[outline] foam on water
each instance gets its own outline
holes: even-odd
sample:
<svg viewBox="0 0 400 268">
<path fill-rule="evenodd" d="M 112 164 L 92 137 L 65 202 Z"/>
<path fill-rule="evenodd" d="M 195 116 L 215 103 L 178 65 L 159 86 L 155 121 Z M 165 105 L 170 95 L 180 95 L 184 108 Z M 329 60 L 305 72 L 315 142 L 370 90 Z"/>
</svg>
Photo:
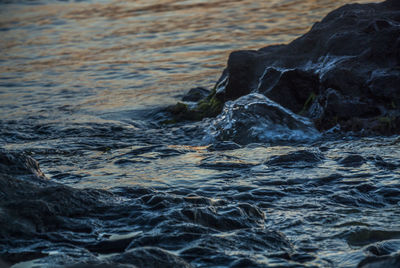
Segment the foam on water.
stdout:
<svg viewBox="0 0 400 268">
<path fill-rule="evenodd" d="M 206 133 L 205 141 L 222 140 L 231 140 L 241 144 L 246 144 L 254 142 L 296 141 L 308 141 L 317 139 L 320 135 L 310 120 L 304 117 L 300 116 L 281 106 L 263 95 L 256 93 L 251 93 L 234 101 L 230 101 L 226 103 L 222 112 L 211 124 Z"/>
</svg>

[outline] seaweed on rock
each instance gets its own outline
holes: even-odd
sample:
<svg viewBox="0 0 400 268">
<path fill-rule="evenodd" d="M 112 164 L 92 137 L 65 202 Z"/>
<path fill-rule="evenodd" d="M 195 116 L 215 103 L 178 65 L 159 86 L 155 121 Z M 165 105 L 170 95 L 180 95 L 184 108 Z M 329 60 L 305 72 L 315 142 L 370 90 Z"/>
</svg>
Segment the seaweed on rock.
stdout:
<svg viewBox="0 0 400 268">
<path fill-rule="evenodd" d="M 169 109 L 175 122 L 185 120 L 200 120 L 206 117 L 214 117 L 222 111 L 223 104 L 251 93 L 260 93 L 293 112 L 311 118 L 319 131 L 324 131 L 336 126 L 342 131 L 353 131 L 368 134 L 391 134 L 400 133 L 400 8 L 398 1 L 388 0 L 381 3 L 357 4 L 346 5 L 328 14 L 322 21 L 315 23 L 309 32 L 286 45 L 269 46 L 255 51 L 251 50 L 235 51 L 230 54 L 226 68 L 212 93 L 193 108 L 181 103 Z"/>
</svg>

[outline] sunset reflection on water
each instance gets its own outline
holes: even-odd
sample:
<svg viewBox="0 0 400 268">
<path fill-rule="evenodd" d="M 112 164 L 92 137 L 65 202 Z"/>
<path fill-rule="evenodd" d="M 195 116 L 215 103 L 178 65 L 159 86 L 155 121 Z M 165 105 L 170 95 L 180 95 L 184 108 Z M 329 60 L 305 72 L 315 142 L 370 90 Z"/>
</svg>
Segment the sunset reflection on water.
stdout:
<svg viewBox="0 0 400 268">
<path fill-rule="evenodd" d="M 0 90 L 2 94 L 0 105 L 10 108 L 14 104 L 24 106 L 26 114 L 45 110 L 55 115 L 60 112 L 58 108 L 66 103 L 74 110 L 105 112 L 140 108 L 174 102 L 177 95 L 195 86 L 212 87 L 219 76 L 231 51 L 241 49 L 257 49 L 270 44 L 286 43 L 303 33 L 332 9 L 351 1 L 316 0 L 302 1 L 165 1 L 109 1 L 60 2 L 48 1 L 28 2 L 24 4 L 1 4 L 0 17 L 1 40 L 0 45 Z M 8 116 L 2 111 L 0 117 Z"/>
</svg>

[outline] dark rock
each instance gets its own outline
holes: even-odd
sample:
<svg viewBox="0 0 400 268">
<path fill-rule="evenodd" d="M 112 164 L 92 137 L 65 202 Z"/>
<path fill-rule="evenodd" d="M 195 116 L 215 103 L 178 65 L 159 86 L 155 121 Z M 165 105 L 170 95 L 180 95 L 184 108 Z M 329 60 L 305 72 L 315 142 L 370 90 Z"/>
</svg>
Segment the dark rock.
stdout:
<svg viewBox="0 0 400 268">
<path fill-rule="evenodd" d="M 321 78 L 321 82 L 324 88 L 330 88 L 338 90 L 342 94 L 351 97 L 358 97 L 362 95 L 367 93 L 366 81 L 363 78 L 358 72 L 359 66 L 353 68 L 349 68 L 346 61 L 342 61 L 341 63 L 337 63 L 334 68 L 325 72 Z"/>
<path fill-rule="evenodd" d="M 264 71 L 259 65 L 263 64 L 262 60 L 260 57 L 263 53 L 256 51 L 237 51 L 230 54 L 227 68 L 228 78 L 225 91 L 223 95 L 221 95 L 224 102 L 229 100 L 233 100 L 245 95 L 249 94 L 252 90 L 257 88 L 258 82 L 258 78 L 262 75 Z"/>
<path fill-rule="evenodd" d="M 362 101 L 357 97 L 351 97 L 342 95 L 341 93 L 331 88 L 328 88 L 316 98 L 314 105 L 318 106 L 320 110 L 316 113 L 310 108 L 308 116 L 314 119 L 316 127 L 320 130 L 327 130 L 338 124 L 341 125 L 342 130 L 357 132 L 366 129 L 370 129 L 374 126 L 370 123 L 380 119 L 376 119 L 381 113 L 382 108 L 374 104 L 369 100 Z"/>
<path fill-rule="evenodd" d="M 400 67 L 400 5 L 395 0 L 379 3 L 346 5 L 328 14 L 322 21 L 315 24 L 309 32 L 287 45 L 271 46 L 255 51 L 235 51 L 229 56 L 227 67 L 220 80 L 217 96 L 224 102 L 235 99 L 253 92 L 262 93 L 274 101 L 296 113 L 306 115 L 315 120 L 317 128 L 322 131 L 339 124 L 341 131 L 358 131 L 368 134 L 391 134 L 400 132 Z"/>
<path fill-rule="evenodd" d="M 338 92 L 332 89 L 327 89 L 324 94 L 319 97 L 322 101 L 325 114 L 322 116 L 330 118 L 334 116 L 338 118 L 338 120 L 343 119 L 350 119 L 354 117 L 359 117 L 363 118 L 376 116 L 380 114 L 380 110 L 376 107 L 369 103 L 364 102 L 355 97 L 355 98 L 346 97 L 342 95 Z"/>
<path fill-rule="evenodd" d="M 258 91 L 274 101 L 296 113 L 300 113 L 304 108 L 304 106 L 309 98 L 319 93 L 319 79 L 317 75 L 297 69 L 284 71 L 279 74 L 279 78 L 276 78 L 277 74 L 277 71 L 269 67 L 261 81 L 261 85 L 259 86 Z"/>
<path fill-rule="evenodd" d="M 315 164 L 321 162 L 324 158 L 323 154 L 317 150 L 316 151 L 300 150 L 299 151 L 291 152 L 287 154 L 284 155 L 274 156 L 265 162 L 266 165 L 275 165 L 279 166 L 283 165 L 284 166 L 291 165 L 304 166 L 308 166 L 311 164 Z"/>
<path fill-rule="evenodd" d="M 382 3 L 360 4 L 346 5 L 330 13 L 321 21 L 315 24 L 310 31 L 287 45 L 276 45 L 263 48 L 256 51 L 248 50 L 231 52 L 226 67 L 217 83 L 213 92 L 206 98 L 201 99 L 194 108 L 180 103 L 168 109 L 173 120 L 165 120 L 166 124 L 189 120 L 200 120 L 206 117 L 214 117 L 220 113 L 225 102 L 234 100 L 251 93 L 260 93 L 295 113 L 306 116 L 313 120 L 318 131 L 326 131 L 332 128 L 346 132 L 350 131 L 365 134 L 381 134 L 388 135 L 400 133 L 400 11 L 399 4 L 389 0 Z"/>
<path fill-rule="evenodd" d="M 365 163 L 366 161 L 366 159 L 360 155 L 356 154 L 351 154 L 338 160 L 339 164 L 340 164 L 346 167 L 358 167 Z"/>
<path fill-rule="evenodd" d="M 234 101 L 226 103 L 222 113 L 215 119 L 210 127 L 209 132 L 211 140 L 230 140 L 240 144 L 246 144 L 260 142 L 283 141 L 303 141 L 317 138 L 319 134 L 310 121 L 306 118 L 297 115 L 293 113 L 267 98 L 263 95 L 254 93 L 242 97 Z"/>
<path fill-rule="evenodd" d="M 14 153 L 12 152 L 8 152 L 4 150 L 0 150 L 0 173 L 10 175 L 8 176 L 23 175 L 28 175 L 33 176 L 39 178 L 45 178 L 45 176 L 40 169 L 38 163 L 34 159 L 27 155 Z"/>
<path fill-rule="evenodd" d="M 230 201 L 194 195 L 192 191 L 176 190 L 172 194 L 138 186 L 115 189 L 110 192 L 92 189 L 75 189 L 55 182 L 44 177 L 37 164 L 33 159 L 23 154 L 0 151 L 0 157 L 7 167 L 0 170 L 0 259 L 11 265 L 28 260 L 34 267 L 191 267 L 187 260 L 197 265 L 209 266 L 217 263 L 224 267 L 243 256 L 252 256 L 254 252 L 267 253 L 295 251 L 289 241 L 282 233 L 265 228 L 266 215 L 257 205 L 249 203 L 237 203 L 237 195 Z M 140 148 L 128 153 L 134 155 L 150 149 Z M 232 255 L 226 252 L 241 252 Z M 13 176 L 3 173 L 10 171 Z M 279 192 L 279 197 L 286 194 Z M 242 167 L 252 167 L 246 164 Z"/>
<path fill-rule="evenodd" d="M 365 249 L 365 251 L 371 254 L 378 256 L 383 256 L 392 254 L 397 252 L 400 248 L 400 240 L 389 240 L 385 241 L 379 242 L 369 246 Z"/>
<path fill-rule="evenodd" d="M 197 102 L 207 97 L 211 92 L 208 90 L 204 88 L 200 87 L 196 87 L 189 90 L 189 92 L 183 96 L 182 101 L 186 101 Z"/>
<path fill-rule="evenodd" d="M 398 163 L 394 163 L 386 161 L 379 156 L 377 156 L 372 159 L 377 167 L 383 168 L 385 169 L 392 170 L 396 169 L 400 167 L 400 164 Z"/>
<path fill-rule="evenodd" d="M 374 243 L 387 240 L 392 240 L 399 239 L 400 237 L 400 231 L 394 230 L 395 231 L 388 230 L 374 229 L 360 228 L 356 228 L 358 229 L 347 231 L 346 233 L 346 237 L 347 243 L 351 246 L 365 246 Z"/>
<path fill-rule="evenodd" d="M 48 236 L 48 239 L 52 239 L 64 241 L 64 238 L 49 237 L 51 232 L 63 230 L 67 232 L 88 233 L 92 232 L 92 225 L 88 222 L 78 218 L 85 218 L 90 211 L 100 210 L 108 205 L 101 200 L 106 200 L 111 203 L 112 198 L 111 194 L 106 192 L 92 189 L 83 190 L 75 189 L 53 182 L 47 179 L 39 168 L 37 162 L 27 155 L 10 152 L 2 150 L 0 154 L 1 163 L 0 178 L 0 258 L 12 263 L 37 258 L 44 255 L 37 252 L 28 250 L 25 252 L 15 253 L 4 251 L 4 247 L 10 248 L 15 240 L 31 240 L 39 237 Z"/>
<path fill-rule="evenodd" d="M 359 263 L 357 267 L 360 268 L 379 268 L 383 267 L 388 268 L 396 268 L 400 267 L 400 254 L 394 254 L 396 255 L 386 256 L 370 256 L 366 258 Z"/>
</svg>

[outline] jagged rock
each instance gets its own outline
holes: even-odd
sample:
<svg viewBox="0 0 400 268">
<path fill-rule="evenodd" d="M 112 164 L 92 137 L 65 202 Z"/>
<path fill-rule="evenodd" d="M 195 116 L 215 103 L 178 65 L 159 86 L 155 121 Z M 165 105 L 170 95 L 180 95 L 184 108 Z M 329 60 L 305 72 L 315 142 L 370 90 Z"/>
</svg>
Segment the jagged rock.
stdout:
<svg viewBox="0 0 400 268">
<path fill-rule="evenodd" d="M 256 51 L 235 51 L 229 56 L 227 67 L 219 81 L 226 81 L 217 93 L 217 97 L 224 102 L 235 99 L 253 92 L 261 93 L 293 112 L 308 116 L 315 120 L 317 128 L 322 131 L 338 125 L 345 131 L 361 131 L 367 133 L 391 134 L 400 132 L 400 61 L 400 6 L 398 1 L 389 0 L 382 3 L 360 4 L 346 5 L 328 14 L 322 21 L 315 24 L 309 32 L 287 45 L 269 46 Z"/>
<path fill-rule="evenodd" d="M 322 21 L 315 23 L 310 31 L 287 45 L 274 45 L 255 50 L 234 51 L 230 54 L 226 67 L 212 92 L 205 98 L 200 99 L 196 106 L 190 107 L 185 104 L 180 103 L 167 109 L 173 119 L 164 122 L 171 123 L 188 120 L 200 120 L 206 117 L 214 117 L 222 111 L 223 104 L 252 93 L 260 93 L 295 113 L 308 117 L 314 121 L 316 128 L 320 131 L 326 131 L 334 128 L 341 131 L 360 132 L 364 134 L 389 134 L 400 133 L 400 6 L 397 1 L 389 0 L 381 3 L 359 4 L 349 4 L 331 12 Z"/>
<path fill-rule="evenodd" d="M 13 253 L 8 251 L 16 239 L 32 239 L 49 235 L 50 232 L 63 230 L 81 233 L 90 233 L 92 230 L 92 225 L 88 222 L 84 220 L 79 220 L 80 217 L 84 218 L 90 211 L 98 210 L 108 205 L 101 200 L 106 199 L 110 202 L 112 195 L 104 191 L 89 189 L 81 190 L 62 185 L 46 178 L 36 161 L 27 155 L 1 150 L 0 153 L 0 258 L 12 263 L 29 259 L 41 257 L 46 254 L 38 254 L 38 252 Z"/>
</svg>

